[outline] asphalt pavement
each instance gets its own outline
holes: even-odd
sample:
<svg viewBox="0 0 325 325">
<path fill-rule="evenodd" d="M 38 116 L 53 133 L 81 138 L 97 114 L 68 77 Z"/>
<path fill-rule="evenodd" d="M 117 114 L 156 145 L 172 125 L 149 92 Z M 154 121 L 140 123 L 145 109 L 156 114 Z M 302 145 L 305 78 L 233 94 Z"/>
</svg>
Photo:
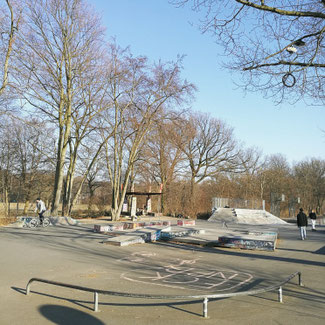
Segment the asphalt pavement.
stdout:
<svg viewBox="0 0 325 325">
<path fill-rule="evenodd" d="M 325 226 L 319 227 L 316 233 L 308 230 L 306 242 L 300 240 L 296 225 L 288 225 L 276 227 L 279 233 L 277 248 L 274 252 L 209 247 L 163 242 L 140 244 L 124 247 L 111 246 L 101 243 L 108 235 L 93 232 L 93 224 L 89 223 L 76 226 L 63 225 L 37 229 L 6 227 L 0 227 L 0 325 L 34 324 L 174 324 L 302 324 L 325 324 Z M 243 291 L 263 288 L 280 282 L 296 271 L 302 272 L 303 287 L 297 286 L 298 278 L 294 279 L 283 288 L 283 303 L 279 303 L 277 291 L 247 296 L 210 300 L 208 304 L 208 318 L 202 318 L 202 300 L 188 299 L 180 300 L 148 299 L 99 295 L 99 312 L 93 312 L 93 297 L 92 293 L 40 283 L 33 283 L 30 295 L 24 295 L 28 280 L 34 277 L 117 292 L 152 295 L 197 295 Z M 221 226 L 201 221 L 197 226 L 210 228 Z M 243 229 L 257 230 L 262 228 L 245 225 Z M 242 227 L 236 224 L 236 229 Z"/>
</svg>

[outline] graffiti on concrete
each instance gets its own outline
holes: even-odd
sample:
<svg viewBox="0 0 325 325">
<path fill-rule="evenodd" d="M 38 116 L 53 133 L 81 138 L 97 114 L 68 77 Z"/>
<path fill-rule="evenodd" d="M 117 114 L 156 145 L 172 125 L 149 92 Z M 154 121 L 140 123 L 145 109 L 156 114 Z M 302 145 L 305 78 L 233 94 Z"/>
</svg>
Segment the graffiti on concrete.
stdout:
<svg viewBox="0 0 325 325">
<path fill-rule="evenodd" d="M 125 261 L 134 262 L 138 263 L 143 262 L 148 258 L 156 256 L 156 253 L 154 253 L 143 251 L 138 251 L 140 252 L 135 252 L 133 253 L 129 256 L 123 258 L 118 261 Z"/>
<path fill-rule="evenodd" d="M 227 247 L 231 247 L 248 249 L 261 250 L 265 250 L 274 251 L 275 247 L 275 239 L 274 241 L 264 240 L 259 240 L 247 239 L 235 237 L 225 237 L 221 236 L 218 240 L 218 246 Z"/>
<path fill-rule="evenodd" d="M 146 255 L 142 252 L 138 253 L 134 253 L 130 257 L 120 260 L 143 264 L 140 268 L 136 268 L 131 271 L 133 272 L 126 272 L 121 275 L 121 278 L 129 281 L 148 284 L 181 289 L 202 290 L 221 291 L 232 290 L 239 287 L 252 280 L 253 276 L 249 273 L 234 270 L 211 267 L 207 268 L 204 264 L 199 263 L 200 257 L 195 259 L 177 259 L 175 262 L 161 266 L 153 266 L 155 263 L 146 263 L 146 259 L 155 255 Z"/>
</svg>

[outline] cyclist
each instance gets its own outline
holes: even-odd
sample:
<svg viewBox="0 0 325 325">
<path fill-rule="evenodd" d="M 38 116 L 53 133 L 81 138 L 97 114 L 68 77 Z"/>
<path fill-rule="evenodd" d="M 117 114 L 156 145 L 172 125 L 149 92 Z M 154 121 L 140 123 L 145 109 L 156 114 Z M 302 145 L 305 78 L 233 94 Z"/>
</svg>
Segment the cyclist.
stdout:
<svg viewBox="0 0 325 325">
<path fill-rule="evenodd" d="M 45 203 L 39 198 L 37 198 L 36 201 L 36 205 L 35 212 L 37 212 L 39 216 L 40 221 L 40 225 L 44 224 L 43 223 L 44 218 L 43 214 L 45 213 L 46 209 Z"/>
</svg>

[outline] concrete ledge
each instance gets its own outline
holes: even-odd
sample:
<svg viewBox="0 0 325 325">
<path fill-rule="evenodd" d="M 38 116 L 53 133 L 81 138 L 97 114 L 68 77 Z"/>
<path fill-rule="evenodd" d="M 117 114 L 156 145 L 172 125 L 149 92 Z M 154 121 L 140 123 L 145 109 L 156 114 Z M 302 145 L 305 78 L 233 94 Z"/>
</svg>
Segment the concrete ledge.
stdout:
<svg viewBox="0 0 325 325">
<path fill-rule="evenodd" d="M 252 250 L 256 250 L 273 251 L 275 250 L 276 242 L 276 236 L 273 238 L 268 240 L 266 239 L 256 239 L 240 237 L 222 236 L 218 238 L 218 241 L 216 246 L 232 248 L 236 248 Z"/>
<path fill-rule="evenodd" d="M 116 224 L 100 225 L 96 224 L 95 226 L 94 224 L 94 232 L 103 233 L 117 231 L 123 231 L 124 229 L 124 225 L 122 224 Z"/>
<path fill-rule="evenodd" d="M 170 230 L 162 230 L 161 235 L 161 239 L 167 240 L 178 237 L 183 237 L 197 235 L 206 233 L 205 232 L 205 230 L 201 229 L 190 228 L 180 227 L 174 227 Z"/>
<path fill-rule="evenodd" d="M 134 222 L 124 222 L 124 229 L 136 229 L 153 226 L 169 226 L 171 225 L 171 221 L 145 221 L 136 221 Z"/>
<path fill-rule="evenodd" d="M 155 241 L 160 239 L 161 237 L 161 233 L 166 231 L 170 231 L 171 227 L 169 226 L 167 227 L 148 227 L 138 230 L 135 231 L 134 234 L 140 234 L 144 238 L 145 242 L 155 242 Z"/>
</svg>

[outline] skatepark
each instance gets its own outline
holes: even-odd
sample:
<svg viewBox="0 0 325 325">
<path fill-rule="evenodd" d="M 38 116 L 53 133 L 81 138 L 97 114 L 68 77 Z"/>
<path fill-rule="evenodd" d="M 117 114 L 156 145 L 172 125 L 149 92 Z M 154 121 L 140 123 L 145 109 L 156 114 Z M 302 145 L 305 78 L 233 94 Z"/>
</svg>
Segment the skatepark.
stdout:
<svg viewBox="0 0 325 325">
<path fill-rule="evenodd" d="M 1 324 L 63 324 L 258 324 L 324 324 L 325 285 L 324 281 L 325 227 L 320 225 L 315 233 L 308 230 L 306 242 L 300 240 L 298 230 L 294 224 L 286 223 L 257 224 L 225 223 L 220 220 L 208 221 L 198 220 L 190 227 L 201 231 L 180 237 L 121 246 L 108 244 L 109 232 L 94 232 L 95 224 L 111 225 L 115 224 L 105 220 L 86 220 L 74 224 L 63 222 L 44 228 L 32 229 L 15 225 L 0 228 L 2 271 L 0 283 L 2 298 L 0 320 Z M 259 236 L 266 232 L 277 232 L 276 247 L 271 250 L 217 246 L 211 245 L 212 241 L 226 234 L 244 237 L 248 234 Z M 298 286 L 298 276 L 282 286 L 282 303 L 277 290 L 249 295 L 240 295 L 229 298 L 209 299 L 207 317 L 203 317 L 202 299 L 189 298 L 179 299 L 153 299 L 157 296 L 174 296 L 195 297 L 207 295 L 235 293 L 258 290 L 278 284 L 297 271 L 301 273 L 303 286 Z M 109 291 L 123 295 L 99 295 L 98 310 L 94 312 L 94 297 L 92 293 L 38 282 L 32 283 L 28 296 L 26 290 L 27 283 L 33 277 L 77 286 Z M 178 227 L 176 218 L 165 218 L 173 227 Z M 157 222 L 156 218 L 145 219 L 141 222 Z"/>
</svg>

